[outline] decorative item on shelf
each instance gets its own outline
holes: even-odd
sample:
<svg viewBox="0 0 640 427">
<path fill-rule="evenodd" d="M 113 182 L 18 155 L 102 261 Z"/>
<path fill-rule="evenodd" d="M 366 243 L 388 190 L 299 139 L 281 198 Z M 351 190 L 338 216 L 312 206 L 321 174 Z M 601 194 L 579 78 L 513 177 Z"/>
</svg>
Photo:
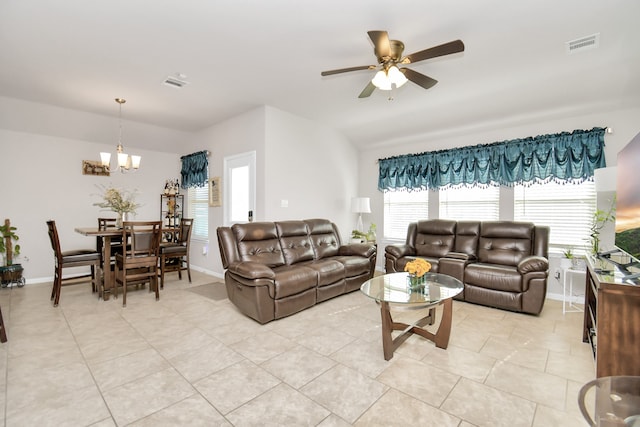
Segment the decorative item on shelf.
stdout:
<svg viewBox="0 0 640 427">
<path fill-rule="evenodd" d="M 598 254 L 600 251 L 600 231 L 604 228 L 606 224 L 615 220 L 616 216 L 616 202 L 615 196 L 608 211 L 597 209 L 594 213 L 592 219 L 592 223 L 590 228 L 591 232 L 588 241 L 590 248 L 591 254 Z"/>
<path fill-rule="evenodd" d="M 404 271 L 409 273 L 408 278 L 408 284 L 411 289 L 423 286 L 426 282 L 426 278 L 425 274 L 431 270 L 431 264 L 427 261 L 421 258 L 417 258 L 409 262 L 405 266 Z"/>
<path fill-rule="evenodd" d="M 367 242 L 376 244 L 376 225 L 372 223 L 369 228 L 368 232 L 361 231 L 356 229 L 352 230 L 351 239 L 351 243 L 363 243 Z"/>
<path fill-rule="evenodd" d="M 118 143 L 116 152 L 117 156 L 117 167 L 113 170 L 110 165 L 111 157 L 111 153 L 105 152 L 100 152 L 101 163 L 107 172 L 115 171 L 119 171 L 122 173 L 133 171 L 134 172 L 138 170 L 140 166 L 141 156 L 135 155 L 129 155 L 125 153 L 122 143 L 122 105 L 127 101 L 122 98 L 116 98 L 115 100 L 119 105 L 119 132 Z"/>
<path fill-rule="evenodd" d="M 2 287 L 6 287 L 10 283 L 15 283 L 20 287 L 24 286 L 25 280 L 22 276 L 23 269 L 21 264 L 13 264 L 13 257 L 20 255 L 20 244 L 13 244 L 18 241 L 19 237 L 16 233 L 17 228 L 12 226 L 9 219 L 5 219 L 4 225 L 0 225 L 0 232 L 1 236 L 0 243 L 0 252 L 3 256 L 4 261 L 2 266 L 0 268 L 0 282 Z"/>
<path fill-rule="evenodd" d="M 171 179 L 165 181 L 164 194 L 167 195 L 175 195 L 179 194 L 179 183 L 178 179 Z"/>
<path fill-rule="evenodd" d="M 351 239 L 351 243 L 362 243 L 366 241 L 366 233 L 356 230 L 352 230 Z"/>
<path fill-rule="evenodd" d="M 135 214 L 140 205 L 135 202 L 135 191 L 131 192 L 127 190 L 118 189 L 113 187 L 102 187 L 103 191 L 102 197 L 103 201 L 94 203 L 93 205 L 116 212 L 118 215 L 116 219 L 116 225 L 118 228 L 122 228 L 122 223 L 128 219 L 128 214 Z"/>
<path fill-rule="evenodd" d="M 377 239 L 376 231 L 377 227 L 375 223 L 371 223 L 368 231 L 366 235 L 367 241 L 367 242 L 375 244 Z"/>
<path fill-rule="evenodd" d="M 561 258 L 560 263 L 562 268 L 571 268 L 573 265 L 573 261 L 575 257 L 571 248 L 569 248 L 563 251 L 563 258 Z"/>
</svg>

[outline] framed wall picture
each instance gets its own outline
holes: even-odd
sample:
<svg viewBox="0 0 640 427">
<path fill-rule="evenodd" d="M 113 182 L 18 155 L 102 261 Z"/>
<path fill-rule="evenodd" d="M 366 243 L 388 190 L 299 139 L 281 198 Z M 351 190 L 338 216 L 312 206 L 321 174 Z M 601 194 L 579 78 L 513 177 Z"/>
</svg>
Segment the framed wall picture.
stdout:
<svg viewBox="0 0 640 427">
<path fill-rule="evenodd" d="M 83 175 L 106 176 L 110 176 L 110 172 L 106 167 L 102 165 L 100 161 L 86 160 L 82 160 L 82 171 Z"/>
<path fill-rule="evenodd" d="M 209 179 L 209 206 L 213 206 L 216 207 L 221 206 L 221 180 L 219 176 L 215 177 Z"/>
</svg>

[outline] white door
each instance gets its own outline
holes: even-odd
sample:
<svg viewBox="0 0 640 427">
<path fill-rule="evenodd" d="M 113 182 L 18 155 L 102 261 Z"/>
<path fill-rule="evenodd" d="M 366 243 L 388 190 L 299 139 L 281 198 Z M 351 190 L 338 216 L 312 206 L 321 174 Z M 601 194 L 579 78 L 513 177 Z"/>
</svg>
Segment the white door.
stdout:
<svg viewBox="0 0 640 427">
<path fill-rule="evenodd" d="M 223 196 L 225 209 L 224 212 L 224 221 L 226 225 L 241 222 L 247 222 L 255 218 L 255 177 L 256 151 L 225 157 L 224 162 L 224 186 L 225 190 Z"/>
</svg>

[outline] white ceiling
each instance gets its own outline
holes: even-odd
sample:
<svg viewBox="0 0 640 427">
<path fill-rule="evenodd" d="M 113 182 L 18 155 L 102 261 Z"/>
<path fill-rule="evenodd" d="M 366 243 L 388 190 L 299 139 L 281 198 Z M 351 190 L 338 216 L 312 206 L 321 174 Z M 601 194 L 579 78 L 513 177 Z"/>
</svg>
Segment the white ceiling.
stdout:
<svg viewBox="0 0 640 427">
<path fill-rule="evenodd" d="M 63 0 L 0 0 L 0 95 L 117 117 L 115 97 L 126 97 L 123 118 L 186 131 L 201 130 L 263 103 L 338 129 L 361 148 L 401 140 L 411 136 L 480 123 L 498 123 L 504 119 L 640 105 L 640 1 L 630 0 L 470 0 L 458 1 L 436 0 L 332 0 L 312 1 L 290 0 Z M 321 78 L 320 71 L 376 63 L 367 30 L 387 30 L 391 38 L 404 41 L 407 54 L 456 39 L 464 40 L 465 52 L 414 64 L 410 67 L 440 82 L 428 91 L 410 82 L 395 92 L 395 100 L 387 101 L 388 93 L 377 91 L 367 99 L 356 98 L 375 72 L 366 70 Z M 600 48 L 569 55 L 565 51 L 565 42 L 600 32 Z M 167 75 L 185 74 L 190 84 L 181 90 L 162 85 Z"/>
</svg>

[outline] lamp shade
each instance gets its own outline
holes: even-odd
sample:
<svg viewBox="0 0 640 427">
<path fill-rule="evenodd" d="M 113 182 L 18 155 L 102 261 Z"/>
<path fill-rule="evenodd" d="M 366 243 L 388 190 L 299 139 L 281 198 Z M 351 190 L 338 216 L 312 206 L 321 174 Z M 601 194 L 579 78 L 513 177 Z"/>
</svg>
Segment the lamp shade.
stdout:
<svg viewBox="0 0 640 427">
<path fill-rule="evenodd" d="M 351 211 L 354 213 L 371 213 L 370 204 L 370 198 L 366 197 L 356 197 L 351 199 Z"/>
<path fill-rule="evenodd" d="M 609 167 L 603 168 L 595 169 L 594 174 L 595 186 L 597 192 L 601 192 L 616 191 L 617 175 L 617 167 Z"/>
<path fill-rule="evenodd" d="M 102 166 L 109 167 L 110 164 L 111 154 L 107 152 L 100 152 L 101 162 Z"/>
</svg>

